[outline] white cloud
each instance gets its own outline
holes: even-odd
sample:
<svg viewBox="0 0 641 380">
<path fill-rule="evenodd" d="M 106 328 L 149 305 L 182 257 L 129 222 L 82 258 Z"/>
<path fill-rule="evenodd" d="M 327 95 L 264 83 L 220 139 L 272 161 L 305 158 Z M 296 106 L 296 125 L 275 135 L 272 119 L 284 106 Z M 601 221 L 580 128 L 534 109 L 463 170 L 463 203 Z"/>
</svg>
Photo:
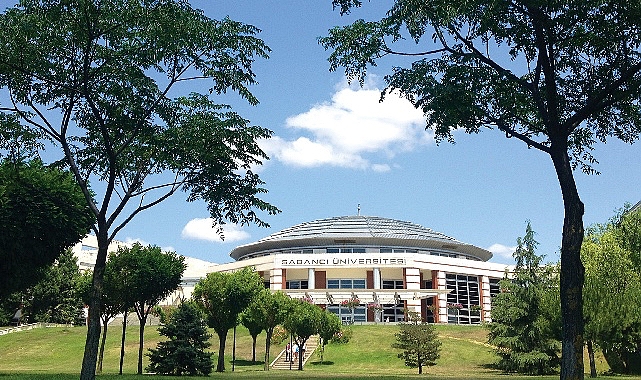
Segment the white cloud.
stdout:
<svg viewBox="0 0 641 380">
<path fill-rule="evenodd" d="M 515 246 L 507 246 L 500 244 L 496 243 L 487 248 L 487 249 L 495 255 L 500 257 L 500 258 L 512 260 L 513 258 L 512 254 L 516 251 L 517 247 Z"/>
<path fill-rule="evenodd" d="M 215 242 L 223 242 L 217 231 L 217 226 L 214 226 L 212 218 L 196 218 L 189 221 L 182 230 L 181 237 L 188 239 L 203 240 Z M 245 231 L 239 226 L 235 224 L 225 224 L 222 229 L 225 240 L 225 242 L 232 242 L 244 240 L 250 237 L 249 233 Z"/>
<path fill-rule="evenodd" d="M 421 111 L 415 109 L 410 102 L 393 94 L 388 94 L 384 102 L 379 102 L 380 90 L 375 88 L 356 88 L 342 87 L 333 96 L 331 102 L 316 105 L 306 112 L 291 117 L 286 120 L 286 126 L 302 136 L 289 141 L 279 137 L 261 142 L 261 146 L 270 156 L 287 164 L 302 167 L 311 167 L 325 165 L 381 171 L 388 171 L 392 167 L 385 163 L 371 164 L 366 155 L 376 155 L 388 160 L 400 153 L 414 150 L 418 146 L 432 142 L 432 133 L 424 130 L 425 121 Z"/>
</svg>

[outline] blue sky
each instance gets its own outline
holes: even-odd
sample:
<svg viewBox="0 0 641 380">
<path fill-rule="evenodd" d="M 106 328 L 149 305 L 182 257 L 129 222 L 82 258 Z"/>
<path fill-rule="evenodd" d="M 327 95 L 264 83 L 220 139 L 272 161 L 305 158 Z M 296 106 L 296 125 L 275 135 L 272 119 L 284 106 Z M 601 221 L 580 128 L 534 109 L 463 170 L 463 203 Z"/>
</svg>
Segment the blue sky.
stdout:
<svg viewBox="0 0 641 380">
<path fill-rule="evenodd" d="M 256 62 L 258 84 L 251 89 L 261 102 L 256 108 L 230 94 L 219 98 L 253 123 L 274 130 L 274 138 L 262 145 L 272 158 L 259 171 L 269 192 L 264 198 L 281 209 L 282 213 L 275 216 L 262 215 L 272 228 L 245 227 L 226 225 L 226 241 L 219 241 L 212 226 L 203 202 L 187 203 L 182 193 L 136 217 L 118 236 L 118 240 L 146 242 L 173 249 L 181 254 L 219 263 L 230 262 L 229 252 L 238 245 L 250 243 L 279 230 L 310 220 L 356 214 L 359 203 L 362 214 L 405 220 L 428 227 L 464 242 L 495 251 L 494 262 L 511 262 L 510 254 L 517 237 L 524 234 L 526 220 L 530 220 L 540 242 L 539 251 L 550 261 L 557 261 L 563 220 L 563 207 L 558 181 L 548 156 L 496 131 L 486 130 L 477 135 L 456 134 L 456 144 L 443 143 L 438 146 L 424 129 L 423 116 L 408 103 L 392 97 L 380 105 L 377 100 L 383 85 L 382 78 L 393 66 L 407 63 L 389 58 L 371 70 L 365 87 L 348 86 L 341 72 L 329 73 L 328 54 L 315 40 L 336 25 L 344 25 L 358 18 L 372 19 L 381 16 L 390 2 L 373 2 L 346 18 L 331 9 L 331 0 L 304 1 L 227 1 L 199 0 L 191 3 L 212 18 L 229 17 L 262 28 L 260 36 L 273 50 L 270 59 Z M 591 176 L 576 172 L 578 188 L 586 207 L 585 225 L 606 220 L 625 202 L 635 203 L 640 200 L 641 144 L 627 145 L 613 140 L 596 146 L 595 153 L 601 175 Z"/>
</svg>

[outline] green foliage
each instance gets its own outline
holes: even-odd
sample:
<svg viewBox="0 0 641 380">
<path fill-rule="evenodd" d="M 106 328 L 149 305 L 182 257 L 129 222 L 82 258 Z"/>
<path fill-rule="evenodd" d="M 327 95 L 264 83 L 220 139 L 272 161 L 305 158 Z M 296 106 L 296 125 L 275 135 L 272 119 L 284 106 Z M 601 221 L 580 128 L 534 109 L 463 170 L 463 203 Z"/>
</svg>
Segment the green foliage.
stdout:
<svg viewBox="0 0 641 380">
<path fill-rule="evenodd" d="M 270 357 L 270 349 L 272 344 L 279 344 L 289 338 L 289 334 L 282 327 L 278 328 L 284 321 L 291 304 L 291 298 L 281 291 L 272 292 L 270 289 L 262 289 L 254 300 L 248 307 L 244 314 L 251 320 L 242 319 L 243 324 L 252 332 L 252 330 L 258 334 L 263 328 L 266 332 L 265 349 L 265 364 L 264 369 L 269 371 Z M 253 361 L 255 361 L 255 339 L 254 342 L 254 350 Z M 246 323 L 255 324 L 251 328 Z"/>
<path fill-rule="evenodd" d="M 277 325 L 274 329 L 270 341 L 270 345 L 279 345 L 285 341 L 289 339 L 289 332 L 281 325 Z"/>
<path fill-rule="evenodd" d="M 495 365 L 504 372 L 516 372 L 532 375 L 553 374 L 559 363 L 557 352 L 559 348 L 556 339 L 554 327 L 558 325 L 559 311 L 549 314 L 552 310 L 549 292 L 556 292 L 558 288 L 551 271 L 541 266 L 542 256 L 538 256 L 535 251 L 538 243 L 534 239 L 535 233 L 528 222 L 525 237 L 517 239 L 517 249 L 514 255 L 516 266 L 511 278 L 500 281 L 502 291 L 492 300 L 492 321 L 489 325 L 488 343 L 496 347 L 495 352 L 501 358 Z"/>
<path fill-rule="evenodd" d="M 423 374 L 423 366 L 432 366 L 436 364 L 436 360 L 440 357 L 440 351 L 441 343 L 438 339 L 438 334 L 433 325 L 421 321 L 419 316 L 411 316 L 408 322 L 399 324 L 400 331 L 395 334 L 396 342 L 391 346 L 404 351 L 397 356 L 404 360 L 406 366 L 413 368 L 418 367 L 418 374 Z"/>
<path fill-rule="evenodd" d="M 249 332 L 252 337 L 253 344 L 252 345 L 252 363 L 256 363 L 256 340 L 258 336 L 264 329 L 263 324 L 262 316 L 257 306 L 255 299 L 248 307 L 244 312 L 240 314 L 240 320 L 242 325 L 247 328 Z"/>
<path fill-rule="evenodd" d="M 51 140 L 48 149 L 58 149 L 61 164 L 68 165 L 82 191 L 84 202 L 94 215 L 98 249 L 90 310 L 98 310 L 109 243 L 138 214 L 158 204 L 179 191 L 187 191 L 187 201 L 203 200 L 213 220 L 220 225 L 227 221 L 241 224 L 254 223 L 267 226 L 256 212 L 277 213 L 278 209 L 259 198 L 266 190 L 263 181 L 250 169 L 268 158 L 256 142 L 271 135 L 268 129 L 253 125 L 226 106 L 213 101 L 230 90 L 254 105 L 259 102 L 248 88 L 257 82 L 252 66 L 256 59 L 267 58 L 270 50 L 256 35 L 261 31 L 255 27 L 225 18 L 212 20 L 183 0 L 118 0 L 103 2 L 88 0 L 28 0 L 8 9 L 0 15 L 0 92 L 12 102 L 2 108 L 11 115 L 1 117 L 12 122 L 2 123 L 3 136 L 21 128 Z M 93 380 L 99 330 L 99 314 L 91 311 L 81 378 Z M 100 194 L 92 194 L 88 187 L 88 179 L 97 179 L 104 185 Z M 12 239 L 21 243 L 27 239 Z"/>
<path fill-rule="evenodd" d="M 612 371 L 616 373 L 641 374 L 641 309 L 641 263 L 639 259 L 639 243 L 641 215 L 637 213 L 624 213 L 607 225 L 591 229 L 582 246 L 582 256 L 586 270 L 586 279 L 584 293 L 584 314 L 586 321 L 586 339 L 594 342 L 601 348 Z"/>
<path fill-rule="evenodd" d="M 292 335 L 293 333 L 294 340 L 299 347 L 304 347 L 308 339 L 313 335 L 318 334 L 321 326 L 321 321 L 324 311 L 316 305 L 299 299 L 291 299 L 291 306 L 285 319 L 284 326 Z M 303 360 L 298 360 L 298 370 L 303 370 Z"/>
<path fill-rule="evenodd" d="M 335 335 L 341 332 L 342 324 L 340 318 L 335 314 L 325 310 L 321 315 L 318 332 L 321 340 L 320 344 L 321 346 L 321 364 L 324 358 L 325 347 Z"/>
<path fill-rule="evenodd" d="M 628 143 L 637 141 L 641 132 L 641 28 L 638 21 L 641 14 L 641 2 L 621 0 L 609 1 L 605 7 L 602 0 L 563 0 L 555 1 L 491 0 L 452 1 L 446 0 L 395 0 L 382 19 L 373 21 L 356 20 L 352 24 L 331 29 L 328 36 L 319 39 L 320 44 L 330 51 L 330 71 L 343 67 L 349 81 L 358 80 L 362 85 L 368 69 L 386 57 L 395 56 L 413 60 L 411 64 L 396 66 L 385 77 L 386 87 L 380 96 L 402 96 L 425 114 L 427 128 L 433 130 L 437 142 L 454 140 L 454 131 L 459 130 L 475 135 L 485 128 L 496 130 L 546 154 L 551 158 L 563 197 L 565 215 L 561 248 L 560 298 L 563 318 L 562 325 L 563 360 L 561 379 L 583 378 L 583 329 L 582 309 L 583 269 L 580 258 L 584 208 L 576 186 L 574 171 L 577 167 L 588 174 L 596 172 L 592 151 L 598 143 L 614 137 Z M 364 4 L 361 0 L 332 0 L 333 5 L 344 14 Z"/>
<path fill-rule="evenodd" d="M 120 292 L 116 296 L 122 306 L 133 306 L 139 321 L 140 328 L 139 341 L 139 355 L 138 374 L 142 373 L 142 365 L 144 330 L 148 316 L 155 306 L 179 286 L 185 268 L 184 257 L 178 255 L 174 252 L 163 252 L 158 246 L 148 246 L 144 247 L 138 243 L 134 243 L 132 247 L 119 247 L 116 253 L 110 256 L 109 264 L 112 268 L 112 273 L 120 278 L 114 279 L 114 285 L 117 290 L 120 285 Z M 105 282 L 110 282 L 110 277 L 105 272 Z"/>
<path fill-rule="evenodd" d="M 156 305 L 152 310 L 152 315 L 158 317 L 161 324 L 165 324 L 168 323 L 172 315 L 177 311 L 178 307 L 171 305 Z"/>
<path fill-rule="evenodd" d="M 38 159 L 27 162 L 5 159 L 0 162 L 0 246 L 0 298 L 5 297 L 14 291 L 23 290 L 37 282 L 44 273 L 38 270 L 50 267 L 62 253 L 79 241 L 89 230 L 94 220 L 87 207 L 82 193 L 69 172 L 46 166 Z"/>
<path fill-rule="evenodd" d="M 167 375 L 188 375 L 192 376 L 201 375 L 209 375 L 212 370 L 211 353 L 204 352 L 210 345 L 208 339 L 212 336 L 207 333 L 207 327 L 200 309 L 191 302 L 185 302 L 179 306 L 175 312 L 171 315 L 167 324 L 159 328 L 159 333 L 170 340 L 159 342 L 156 349 L 150 349 L 148 354 L 150 361 L 147 371 Z"/>
<path fill-rule="evenodd" d="M 43 279 L 31 288 L 26 294 L 28 298 L 28 312 L 32 317 L 32 321 L 65 324 L 85 325 L 84 312 L 84 303 L 81 296 L 78 292 L 76 285 L 80 278 L 80 273 L 76 258 L 71 250 L 67 248 L 54 264 L 45 270 Z"/>
<path fill-rule="evenodd" d="M 344 344 L 349 343 L 350 339 L 352 338 L 353 332 L 352 328 L 348 327 L 342 326 L 340 330 L 331 338 L 330 343 L 340 344 Z"/>
<path fill-rule="evenodd" d="M 229 330 L 236 325 L 240 314 L 254 299 L 264 287 L 262 279 L 252 268 L 244 268 L 234 272 L 214 272 L 210 273 L 196 284 L 192 297 L 206 314 L 208 326 L 213 328 L 219 338 L 220 344 L 218 354 L 217 372 L 224 372 L 225 368 L 224 358 L 226 337 Z"/>
</svg>

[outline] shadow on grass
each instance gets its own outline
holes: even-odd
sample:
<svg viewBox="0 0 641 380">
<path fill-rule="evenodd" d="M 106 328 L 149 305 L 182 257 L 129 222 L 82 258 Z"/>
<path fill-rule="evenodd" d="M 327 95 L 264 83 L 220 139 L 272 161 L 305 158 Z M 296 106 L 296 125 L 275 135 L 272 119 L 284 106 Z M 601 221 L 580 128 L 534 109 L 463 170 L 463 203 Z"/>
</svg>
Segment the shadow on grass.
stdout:
<svg viewBox="0 0 641 380">
<path fill-rule="evenodd" d="M 313 366 L 325 366 L 334 365 L 334 362 L 332 361 L 316 361 L 307 363 Z"/>
<path fill-rule="evenodd" d="M 255 366 L 257 365 L 264 366 L 264 361 L 258 361 L 258 360 L 254 362 L 250 360 L 236 359 L 235 364 L 235 366 Z"/>
</svg>

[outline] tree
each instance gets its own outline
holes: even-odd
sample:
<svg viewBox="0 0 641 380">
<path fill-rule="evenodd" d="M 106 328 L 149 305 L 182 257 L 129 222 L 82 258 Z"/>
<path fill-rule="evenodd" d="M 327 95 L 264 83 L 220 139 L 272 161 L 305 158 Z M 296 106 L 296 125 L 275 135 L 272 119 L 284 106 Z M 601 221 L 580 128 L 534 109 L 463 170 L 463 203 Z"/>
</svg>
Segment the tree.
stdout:
<svg viewBox="0 0 641 380">
<path fill-rule="evenodd" d="M 195 301 L 204 311 L 206 315 L 208 326 L 214 329 L 219 339 L 218 359 L 216 368 L 216 372 L 225 372 L 225 345 L 228 331 L 236 325 L 239 315 L 254 299 L 263 287 L 262 278 L 251 268 L 246 267 L 235 272 L 214 272 L 210 273 L 196 284 L 192 297 Z"/>
<path fill-rule="evenodd" d="M 321 364 L 323 363 L 325 346 L 335 335 L 341 331 L 342 324 L 340 318 L 335 314 L 325 310 L 322 314 L 320 320 L 318 332 L 321 340 Z"/>
<path fill-rule="evenodd" d="M 99 306 L 108 246 L 122 229 L 140 213 L 160 203 L 180 190 L 188 192 L 187 201 L 204 200 L 214 222 L 220 225 L 226 222 L 267 226 L 255 212 L 277 213 L 276 208 L 258 198 L 265 190 L 259 176 L 250 169 L 267 158 L 255 141 L 271 136 L 270 130 L 251 125 L 227 106 L 214 101 L 211 97 L 233 91 L 253 105 L 259 103 L 247 87 L 256 83 L 252 65 L 256 58 L 267 58 L 270 49 L 256 36 L 260 29 L 230 19 L 214 20 L 191 8 L 188 2 L 176 0 L 119 0 L 100 2 L 90 0 L 62 1 L 26 0 L 0 14 L 0 87 L 10 101 L 2 109 L 17 117 L 25 128 L 40 132 L 51 141 L 48 150 L 58 149 L 62 162 L 69 167 L 96 222 L 93 228 L 98 244 L 88 328 L 81 379 L 94 379 L 99 336 Z M 89 180 L 105 184 L 95 193 L 90 192 Z"/>
<path fill-rule="evenodd" d="M 0 163 L 0 250 L 0 298 L 4 298 L 13 292 L 35 285 L 46 271 L 63 252 L 82 239 L 92 225 L 94 220 L 87 207 L 82 193 L 70 173 L 54 167 L 47 167 L 38 159 L 26 161 L 5 158 Z"/>
<path fill-rule="evenodd" d="M 580 259 L 584 208 L 576 186 L 573 170 L 579 166 L 585 173 L 593 173 L 596 160 L 591 153 L 596 144 L 612 136 L 629 143 L 637 140 L 641 129 L 641 115 L 638 111 L 638 102 L 641 97 L 641 61 L 639 55 L 640 38 L 638 16 L 641 12 L 641 3 L 619 0 L 608 2 L 608 6 L 597 0 L 562 0 L 553 2 L 511 1 L 506 0 L 453 2 L 444 0 L 397 0 L 381 21 L 358 20 L 349 26 L 333 28 L 320 42 L 326 49 L 333 49 L 329 58 L 331 71 L 343 66 L 349 80 L 358 79 L 362 85 L 367 69 L 384 57 L 393 56 L 416 59 L 409 67 L 396 67 L 385 77 L 386 85 L 381 98 L 394 93 L 406 98 L 425 113 L 427 127 L 434 131 L 437 141 L 453 141 L 453 130 L 462 129 L 468 133 L 477 133 L 483 128 L 494 129 L 546 154 L 551 158 L 561 189 L 564 207 L 564 219 L 561 249 L 561 305 L 563 326 L 561 379 L 583 379 L 583 349 L 582 290 L 585 271 Z M 332 0 L 333 5 L 344 14 L 362 5 L 362 0 Z M 418 49 L 411 50 L 406 40 L 414 41 Z"/>
<path fill-rule="evenodd" d="M 256 313 L 256 318 L 261 321 L 262 327 L 266 333 L 264 370 L 269 370 L 270 361 L 270 350 L 272 338 L 275 327 L 283 323 L 289 312 L 290 306 L 292 301 L 291 298 L 281 291 L 272 292 L 270 289 L 263 289 L 248 308 L 247 311 L 252 314 Z"/>
<path fill-rule="evenodd" d="M 262 332 L 264 328 L 263 326 L 262 315 L 257 304 L 257 299 L 255 299 L 240 316 L 241 324 L 247 328 L 252 338 L 252 363 L 255 364 L 256 360 L 256 343 L 258 335 Z"/>
<path fill-rule="evenodd" d="M 84 304 L 81 296 L 78 292 L 76 284 L 79 280 L 80 276 L 79 268 L 75 257 L 71 249 L 66 249 L 58 258 L 55 263 L 45 270 L 43 278 L 27 292 L 30 305 L 30 313 L 36 321 L 42 322 L 79 325 L 84 323 Z"/>
<path fill-rule="evenodd" d="M 535 254 L 537 243 L 534 239 L 534 232 L 528 222 L 525 237 L 517 239 L 517 248 L 513 256 L 516 262 L 512 278 L 502 280 L 500 284 L 502 291 L 493 298 L 492 321 L 489 325 L 488 343 L 496 347 L 495 352 L 500 358 L 496 367 L 506 372 L 516 372 L 531 375 L 540 375 L 553 373 L 558 365 L 559 359 L 557 354 L 558 346 L 552 331 L 554 316 L 545 313 L 544 300 L 548 288 L 557 289 L 550 285 L 549 275 L 541 265 L 543 257 Z"/>
<path fill-rule="evenodd" d="M 284 326 L 294 337 L 294 339 L 300 350 L 301 354 L 299 355 L 298 366 L 299 371 L 303 370 L 304 353 L 303 349 L 307 341 L 311 336 L 319 333 L 320 326 L 323 310 L 312 303 L 303 300 L 293 299 L 292 304 L 285 319 Z"/>
<path fill-rule="evenodd" d="M 606 225 L 595 226 L 589 229 L 582 247 L 582 257 L 586 267 L 586 277 L 584 293 L 584 313 L 586 321 L 586 338 L 591 367 L 591 376 L 596 378 L 596 369 L 594 363 L 594 343 L 602 349 L 606 360 L 614 373 L 641 374 L 641 312 L 638 306 L 641 302 L 641 267 L 636 259 L 639 253 L 629 250 L 635 245 L 627 244 L 636 240 L 634 235 L 638 233 L 640 216 L 633 214 L 621 214 Z M 631 227 L 636 224 L 637 229 Z"/>
<path fill-rule="evenodd" d="M 139 320 L 139 327 L 138 374 L 142 374 L 142 362 L 144 347 L 144 331 L 148 315 L 158 303 L 164 299 L 180 285 L 182 275 L 186 267 L 183 257 L 173 252 L 164 252 L 157 246 L 143 246 L 137 242 L 130 247 L 119 247 L 115 254 L 110 256 L 110 263 L 113 267 L 113 273 L 121 277 L 119 281 L 123 286 L 120 291 L 128 293 L 126 297 L 121 296 L 121 308 L 128 305 L 133 307 Z"/>
<path fill-rule="evenodd" d="M 400 331 L 395 334 L 397 340 L 392 346 L 396 348 L 404 350 L 403 352 L 398 354 L 398 357 L 404 360 L 406 366 L 413 368 L 418 367 L 418 374 L 423 374 L 423 366 L 431 366 L 436 364 L 436 361 L 439 357 L 441 343 L 438 339 L 438 335 L 433 325 L 422 321 L 420 317 L 414 312 L 408 312 L 410 316 L 408 322 L 399 324 Z"/>
<path fill-rule="evenodd" d="M 150 361 L 147 371 L 167 375 L 175 375 L 180 376 L 184 374 L 192 376 L 203 375 L 208 376 L 212 370 L 211 353 L 205 351 L 211 344 L 207 341 L 211 336 L 207 331 L 207 326 L 200 309 L 192 302 L 184 302 L 179 307 L 176 312 L 172 314 L 167 324 L 160 327 L 159 333 L 170 340 L 159 342 L 156 349 L 150 349 L 148 354 Z"/>
</svg>

